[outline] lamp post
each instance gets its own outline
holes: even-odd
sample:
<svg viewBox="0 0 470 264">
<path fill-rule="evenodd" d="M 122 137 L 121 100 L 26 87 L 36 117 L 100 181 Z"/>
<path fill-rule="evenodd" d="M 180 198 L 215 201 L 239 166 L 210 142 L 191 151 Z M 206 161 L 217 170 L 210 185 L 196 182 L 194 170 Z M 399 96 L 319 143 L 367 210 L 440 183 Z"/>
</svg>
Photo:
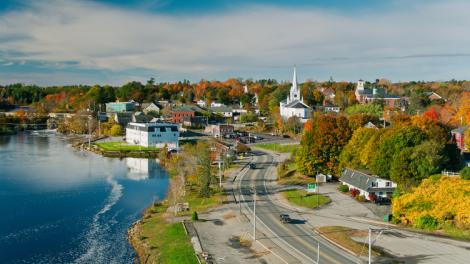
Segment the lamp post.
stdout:
<svg viewBox="0 0 470 264">
<path fill-rule="evenodd" d="M 256 241 L 256 198 L 257 200 L 256 188 L 254 191 L 254 201 L 253 199 L 254 204 L 253 207 L 254 205 L 253 214 L 253 233 L 254 241 Z"/>
</svg>

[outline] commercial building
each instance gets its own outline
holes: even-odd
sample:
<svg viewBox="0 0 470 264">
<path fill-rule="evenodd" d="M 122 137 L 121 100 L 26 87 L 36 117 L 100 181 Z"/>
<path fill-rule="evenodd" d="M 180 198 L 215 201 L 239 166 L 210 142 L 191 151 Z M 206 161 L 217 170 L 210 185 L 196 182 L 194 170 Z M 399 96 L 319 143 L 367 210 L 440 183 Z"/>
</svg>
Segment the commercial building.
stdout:
<svg viewBox="0 0 470 264">
<path fill-rule="evenodd" d="M 125 139 L 127 143 L 132 144 L 138 145 L 146 147 L 153 147 L 162 148 L 166 146 L 169 149 L 179 149 L 178 137 L 179 139 L 179 132 L 178 125 L 173 123 L 156 123 L 129 123 L 126 128 L 126 135 Z"/>
</svg>

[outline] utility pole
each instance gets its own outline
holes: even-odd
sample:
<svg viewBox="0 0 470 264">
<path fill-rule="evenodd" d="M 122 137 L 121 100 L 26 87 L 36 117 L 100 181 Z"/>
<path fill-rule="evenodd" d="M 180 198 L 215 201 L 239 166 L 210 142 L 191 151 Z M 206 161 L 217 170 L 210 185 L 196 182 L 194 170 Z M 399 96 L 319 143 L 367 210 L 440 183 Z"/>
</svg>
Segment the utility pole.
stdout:
<svg viewBox="0 0 470 264">
<path fill-rule="evenodd" d="M 316 263 L 319 264 L 320 252 L 320 244 L 318 241 L 317 248 L 317 259 Z"/>
<path fill-rule="evenodd" d="M 256 241 L 256 197 L 257 199 L 256 192 L 256 188 L 254 191 L 254 198 L 253 203 L 254 201 L 253 219 L 253 225 L 254 223 L 253 229 L 253 233 L 254 241 Z"/>
<path fill-rule="evenodd" d="M 221 166 L 221 160 L 220 155 L 218 161 L 219 177 L 219 188 L 222 188 L 222 181 Z"/>
<path fill-rule="evenodd" d="M 88 119 L 88 126 L 89 134 L 88 139 L 89 151 L 91 148 L 91 123 L 90 125 L 91 121 L 90 123 L 91 120 L 91 116 L 89 116 Z"/>
<path fill-rule="evenodd" d="M 371 234 L 372 230 L 369 226 L 368 233 L 368 241 L 369 245 L 368 252 L 368 263 L 370 264 L 372 263 L 371 252 L 372 247 L 371 238 Z"/>
</svg>

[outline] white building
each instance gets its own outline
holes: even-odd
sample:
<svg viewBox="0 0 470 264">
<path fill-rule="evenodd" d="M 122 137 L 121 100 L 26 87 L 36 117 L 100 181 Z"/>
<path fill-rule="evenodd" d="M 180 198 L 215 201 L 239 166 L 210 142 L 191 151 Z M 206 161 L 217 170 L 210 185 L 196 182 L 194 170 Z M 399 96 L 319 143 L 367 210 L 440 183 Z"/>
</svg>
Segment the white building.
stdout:
<svg viewBox="0 0 470 264">
<path fill-rule="evenodd" d="M 206 102 L 203 100 L 199 100 L 195 103 L 199 106 L 202 107 L 206 107 Z"/>
<path fill-rule="evenodd" d="M 285 119 L 295 116 L 299 117 L 301 121 L 305 122 L 308 119 L 310 111 L 311 110 L 309 106 L 303 102 L 300 91 L 300 87 L 298 87 L 296 74 L 296 70 L 294 67 L 293 79 L 292 86 L 290 90 L 290 93 L 286 99 L 280 102 L 280 115 Z"/>
<path fill-rule="evenodd" d="M 179 133 L 178 125 L 173 123 L 129 123 L 126 128 L 126 136 L 125 138 L 127 143 L 132 144 L 138 145 L 146 147 L 153 147 L 162 148 L 166 146 L 169 149 L 178 149 L 179 145 L 178 141 Z"/>
<path fill-rule="evenodd" d="M 377 197 L 386 198 L 390 198 L 395 190 L 398 184 L 387 179 L 380 178 L 376 176 L 368 174 L 369 173 L 348 168 L 345 168 L 339 181 L 344 185 L 348 186 L 350 190 L 354 188 L 360 191 L 359 195 L 363 195 L 367 200 L 370 200 L 369 194 L 373 194 Z"/>
</svg>

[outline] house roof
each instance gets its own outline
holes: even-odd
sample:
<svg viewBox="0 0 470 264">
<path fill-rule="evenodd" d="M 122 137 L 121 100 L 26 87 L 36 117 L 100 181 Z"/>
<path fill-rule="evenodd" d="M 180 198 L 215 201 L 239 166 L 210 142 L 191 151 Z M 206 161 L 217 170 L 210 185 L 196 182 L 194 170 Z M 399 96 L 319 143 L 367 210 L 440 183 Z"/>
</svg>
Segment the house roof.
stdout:
<svg viewBox="0 0 470 264">
<path fill-rule="evenodd" d="M 229 107 L 223 106 L 219 107 L 212 107 L 209 109 L 213 112 L 233 112 L 233 109 Z"/>
<path fill-rule="evenodd" d="M 465 133 L 466 130 L 470 128 L 470 125 L 465 126 L 461 127 L 451 130 L 451 133 L 457 133 L 461 134 Z"/>
<path fill-rule="evenodd" d="M 309 106 L 302 102 L 298 100 L 295 100 L 291 102 L 288 104 L 284 106 L 287 108 L 310 108 Z"/>
<path fill-rule="evenodd" d="M 374 187 L 375 188 L 370 188 L 369 183 L 370 182 L 380 178 L 372 175 L 367 171 L 354 170 L 354 169 L 349 168 L 345 168 L 343 171 L 342 175 L 339 180 L 342 182 L 346 183 L 364 191 L 371 191 L 369 190 L 377 191 L 381 189 L 381 191 L 389 191 L 395 189 L 394 187 L 386 188 L 380 188 Z"/>
<path fill-rule="evenodd" d="M 181 105 L 183 106 L 179 106 L 172 109 L 172 112 L 195 112 L 203 110 L 198 107 L 191 105 Z"/>
</svg>

